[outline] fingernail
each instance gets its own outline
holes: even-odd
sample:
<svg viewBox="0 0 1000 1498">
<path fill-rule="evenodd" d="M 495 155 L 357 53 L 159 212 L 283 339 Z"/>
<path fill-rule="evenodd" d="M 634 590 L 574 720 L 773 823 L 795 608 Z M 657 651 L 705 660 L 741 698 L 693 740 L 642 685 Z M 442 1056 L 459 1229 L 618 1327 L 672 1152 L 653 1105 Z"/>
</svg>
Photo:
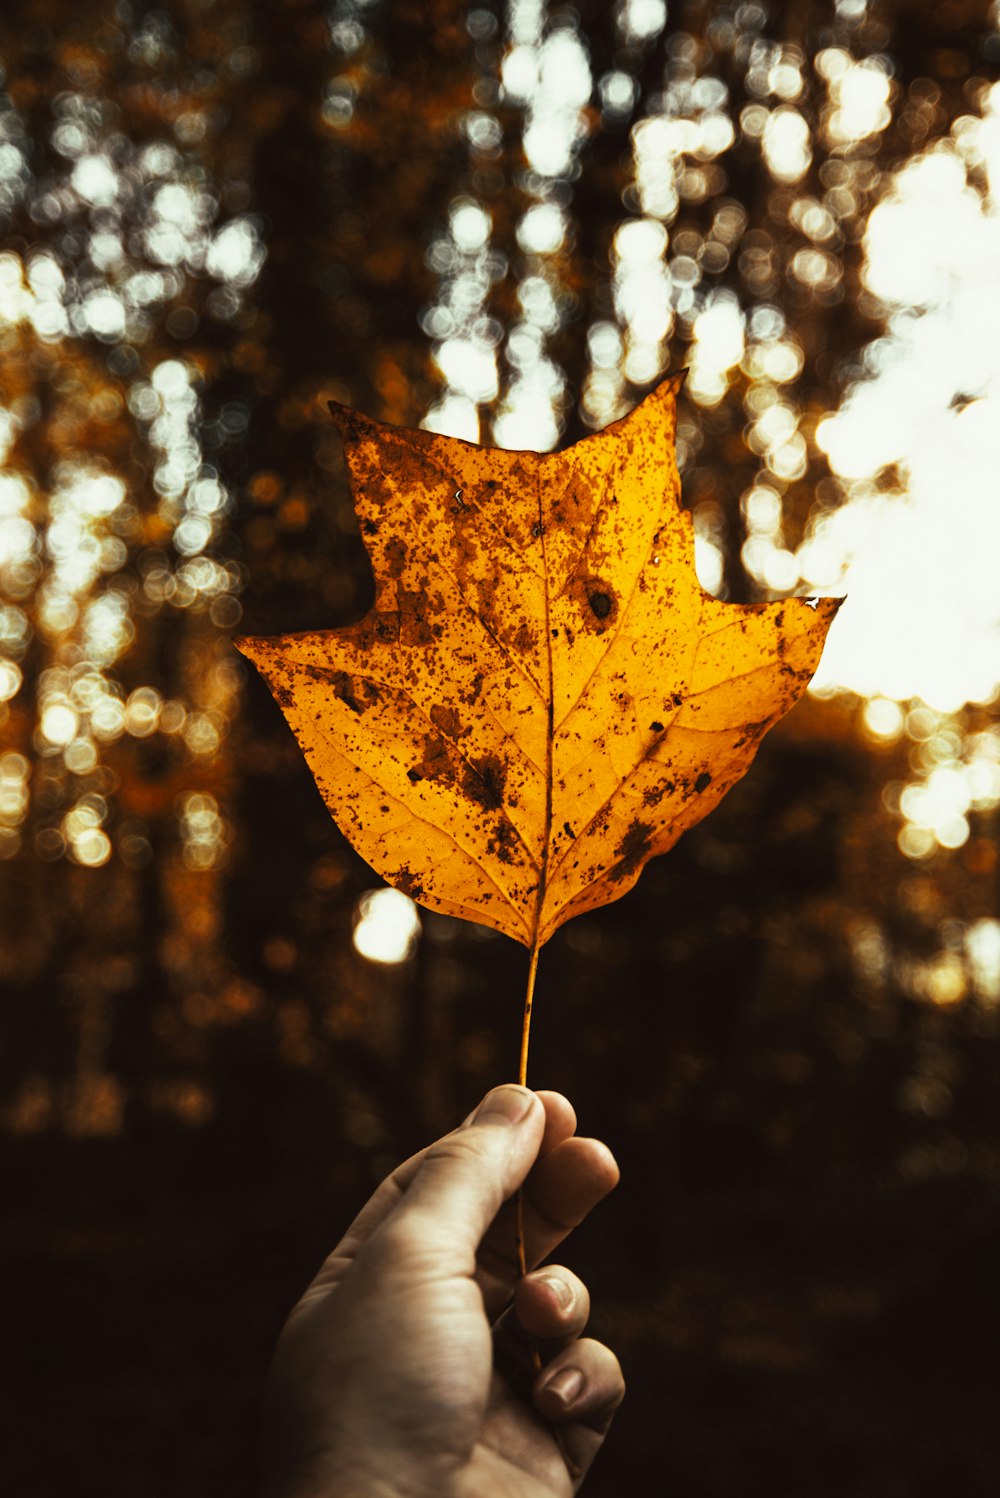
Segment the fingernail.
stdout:
<svg viewBox="0 0 1000 1498">
<path fill-rule="evenodd" d="M 529 1089 L 509 1084 L 494 1089 L 486 1096 L 475 1112 L 472 1122 L 495 1124 L 513 1124 L 522 1120 L 532 1107 L 534 1095 Z"/>
<path fill-rule="evenodd" d="M 573 1301 L 573 1294 L 571 1288 L 561 1277 L 546 1273 L 541 1273 L 535 1277 L 552 1292 L 561 1309 L 569 1309 Z"/>
<path fill-rule="evenodd" d="M 564 1368 L 555 1373 L 552 1378 L 543 1385 L 546 1392 L 556 1397 L 565 1407 L 569 1407 L 579 1396 L 584 1386 L 584 1377 L 578 1369 L 572 1368 Z"/>
</svg>

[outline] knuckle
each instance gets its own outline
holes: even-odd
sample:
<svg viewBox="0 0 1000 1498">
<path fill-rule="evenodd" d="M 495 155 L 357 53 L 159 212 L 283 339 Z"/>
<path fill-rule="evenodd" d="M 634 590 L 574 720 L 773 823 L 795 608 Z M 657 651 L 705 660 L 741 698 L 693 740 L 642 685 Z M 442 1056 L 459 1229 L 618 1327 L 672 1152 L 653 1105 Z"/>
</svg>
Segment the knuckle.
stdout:
<svg viewBox="0 0 1000 1498">
<path fill-rule="evenodd" d="M 578 1352 L 601 1378 L 603 1382 L 624 1386 L 624 1374 L 616 1354 L 605 1344 L 592 1338 L 582 1338 L 577 1344 Z"/>
<path fill-rule="evenodd" d="M 381 1256 L 387 1264 L 413 1266 L 418 1261 L 436 1256 L 440 1248 L 441 1226 L 434 1214 L 421 1207 L 413 1207 L 398 1213 L 384 1225 L 378 1236 Z"/>
<path fill-rule="evenodd" d="M 425 1155 L 424 1164 L 446 1164 L 450 1163 L 465 1164 L 479 1160 L 482 1153 L 482 1134 L 470 1129 L 456 1132 L 446 1136 L 430 1146 Z"/>
</svg>

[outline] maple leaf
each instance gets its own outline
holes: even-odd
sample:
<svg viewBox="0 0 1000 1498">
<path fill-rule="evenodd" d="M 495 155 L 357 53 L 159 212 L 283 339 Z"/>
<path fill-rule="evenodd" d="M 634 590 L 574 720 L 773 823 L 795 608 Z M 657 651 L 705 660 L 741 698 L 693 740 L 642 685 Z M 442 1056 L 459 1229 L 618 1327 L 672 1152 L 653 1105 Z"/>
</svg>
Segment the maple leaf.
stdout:
<svg viewBox="0 0 1000 1498">
<path fill-rule="evenodd" d="M 236 641 L 263 674 L 305 753 L 329 810 L 357 850 L 388 882 L 432 909 L 493 926 L 536 952 L 564 921 L 625 894 L 647 863 L 708 813 L 749 767 L 762 737 L 804 692 L 841 599 L 737 605 L 704 593 L 695 574 L 692 516 L 682 509 L 675 457 L 676 398 L 681 376 L 659 386 L 630 415 L 558 455 L 486 449 L 447 436 L 381 425 L 341 406 L 330 407 L 342 433 L 363 537 L 371 553 L 377 591 L 372 612 L 350 628 Z"/>
</svg>

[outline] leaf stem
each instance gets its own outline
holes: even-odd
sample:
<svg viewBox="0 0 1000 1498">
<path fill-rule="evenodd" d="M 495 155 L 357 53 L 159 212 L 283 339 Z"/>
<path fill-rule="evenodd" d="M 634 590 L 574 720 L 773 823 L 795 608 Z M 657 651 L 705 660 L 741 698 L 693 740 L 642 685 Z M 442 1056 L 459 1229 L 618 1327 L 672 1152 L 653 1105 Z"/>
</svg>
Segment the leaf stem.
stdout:
<svg viewBox="0 0 1000 1498">
<path fill-rule="evenodd" d="M 527 1085 L 527 1069 L 533 1000 L 540 948 L 536 938 L 531 949 L 523 1013 L 518 1082 L 522 1087 Z M 515 1227 L 516 1249 L 519 1276 L 523 1277 L 527 1272 L 524 1226 L 524 1198 L 523 1187 L 519 1187 L 515 1199 Z M 574 1484 L 581 1475 L 581 1470 L 568 1451 L 564 1432 L 557 1426 L 553 1426 L 552 1433 L 571 1480 Z M 533 1368 L 536 1374 L 541 1371 L 542 1363 L 540 1348 L 535 1340 L 531 1339 L 531 1355 Z"/>
<path fill-rule="evenodd" d="M 524 1001 L 518 1083 L 522 1086 L 527 1086 L 527 1069 L 534 990 L 538 964 L 539 948 L 537 941 L 531 949 L 526 991 Z"/>
<path fill-rule="evenodd" d="M 527 1086 L 527 1070 L 534 991 L 538 965 L 539 947 L 536 940 L 531 949 L 523 1012 L 518 1081 L 521 1086 Z M 516 1196 L 515 1213 L 516 1249 L 519 1273 L 523 1277 L 527 1272 L 524 1236 L 524 1221 L 523 1189 L 519 1188 Z"/>
</svg>

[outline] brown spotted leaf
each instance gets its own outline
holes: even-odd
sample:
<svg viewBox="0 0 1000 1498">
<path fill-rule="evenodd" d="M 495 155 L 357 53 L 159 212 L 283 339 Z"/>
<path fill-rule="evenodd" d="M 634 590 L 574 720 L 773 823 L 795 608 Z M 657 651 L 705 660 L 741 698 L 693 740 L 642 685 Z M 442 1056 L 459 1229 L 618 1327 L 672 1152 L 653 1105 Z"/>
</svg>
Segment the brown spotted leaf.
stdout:
<svg viewBox="0 0 1000 1498">
<path fill-rule="evenodd" d="M 542 945 L 565 920 L 625 894 L 649 858 L 670 848 L 748 769 L 762 736 L 797 701 L 815 669 L 838 599 L 734 606 L 702 591 L 694 569 L 691 516 L 682 510 L 674 450 L 677 378 L 662 385 L 628 416 L 559 455 L 488 449 L 435 434 L 380 425 L 344 408 L 332 408 L 344 439 L 360 523 L 376 576 L 376 604 L 363 621 L 344 629 L 238 641 L 265 677 L 298 739 L 337 824 L 366 860 L 389 882 L 433 909 L 493 926 L 530 947 Z"/>
</svg>

